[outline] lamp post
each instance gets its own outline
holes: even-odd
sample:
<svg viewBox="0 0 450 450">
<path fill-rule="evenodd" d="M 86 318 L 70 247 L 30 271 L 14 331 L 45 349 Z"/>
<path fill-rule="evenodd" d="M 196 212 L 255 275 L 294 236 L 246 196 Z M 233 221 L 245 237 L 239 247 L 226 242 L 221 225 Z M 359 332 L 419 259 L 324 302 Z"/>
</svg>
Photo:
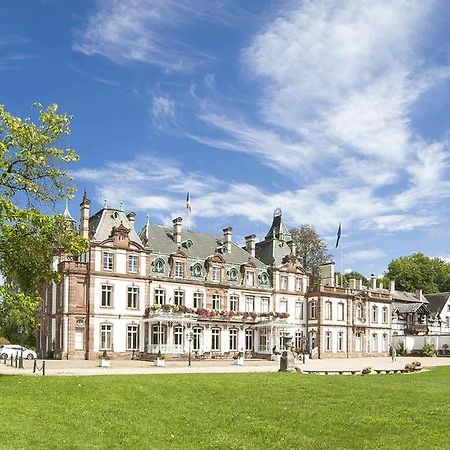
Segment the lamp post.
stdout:
<svg viewBox="0 0 450 450">
<path fill-rule="evenodd" d="M 23 339 L 24 327 L 23 325 L 19 325 L 17 329 L 17 331 L 20 336 L 21 350 L 21 354 L 19 362 L 19 368 L 23 369 L 24 368 L 23 363 Z"/>
<path fill-rule="evenodd" d="M 188 342 L 188 366 L 191 366 L 191 344 L 193 340 L 194 336 L 193 332 L 190 330 L 189 329 L 186 333 L 186 338 Z"/>
</svg>

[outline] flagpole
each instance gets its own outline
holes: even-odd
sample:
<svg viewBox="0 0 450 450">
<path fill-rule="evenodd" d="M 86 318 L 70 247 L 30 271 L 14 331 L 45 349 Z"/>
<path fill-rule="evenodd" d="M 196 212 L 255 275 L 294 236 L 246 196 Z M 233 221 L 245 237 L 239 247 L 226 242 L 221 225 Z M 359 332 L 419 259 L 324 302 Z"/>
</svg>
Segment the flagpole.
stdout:
<svg viewBox="0 0 450 450">
<path fill-rule="evenodd" d="M 340 256 L 341 280 L 341 287 L 345 287 L 343 285 L 343 253 L 342 244 L 340 247 Z"/>
</svg>

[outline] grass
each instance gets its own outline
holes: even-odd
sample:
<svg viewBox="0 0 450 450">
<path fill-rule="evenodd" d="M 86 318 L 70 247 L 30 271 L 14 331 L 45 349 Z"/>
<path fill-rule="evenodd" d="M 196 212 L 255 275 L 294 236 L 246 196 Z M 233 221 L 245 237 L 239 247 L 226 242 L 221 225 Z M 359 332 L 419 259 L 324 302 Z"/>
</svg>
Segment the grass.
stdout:
<svg viewBox="0 0 450 450">
<path fill-rule="evenodd" d="M 278 448 L 288 449 L 389 448 L 398 449 L 425 448 L 450 448 L 447 432 L 450 415 L 450 367 L 440 367 L 429 372 L 409 375 L 344 376 L 320 376 L 279 373 L 107 376 L 85 377 L 44 377 L 0 376 L 0 448 L 84 449 L 89 448 L 178 448 L 257 449 Z"/>
</svg>

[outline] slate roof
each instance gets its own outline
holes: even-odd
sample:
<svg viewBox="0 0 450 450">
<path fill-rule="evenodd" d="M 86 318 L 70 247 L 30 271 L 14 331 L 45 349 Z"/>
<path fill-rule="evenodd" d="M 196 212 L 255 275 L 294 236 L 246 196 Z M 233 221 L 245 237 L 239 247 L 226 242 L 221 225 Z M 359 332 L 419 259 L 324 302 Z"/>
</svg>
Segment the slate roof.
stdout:
<svg viewBox="0 0 450 450">
<path fill-rule="evenodd" d="M 182 229 L 181 236 L 182 243 L 191 240 L 193 245 L 190 247 L 181 246 L 181 250 L 190 258 L 196 258 L 204 260 L 216 253 L 218 248 L 223 246 L 223 236 L 219 238 L 212 234 L 193 231 Z M 146 246 L 151 248 L 152 253 L 160 253 L 165 255 L 169 255 L 177 251 L 178 247 L 173 237 L 173 228 L 159 225 L 150 224 L 143 227 L 139 234 L 142 241 L 147 241 Z M 231 252 L 220 253 L 226 263 L 239 265 L 247 263 L 250 259 L 258 268 L 262 269 L 267 268 L 265 264 L 253 257 L 245 250 L 238 245 L 232 242 L 231 247 Z"/>
<path fill-rule="evenodd" d="M 412 313 L 416 312 L 421 308 L 425 308 L 423 309 L 428 310 L 427 305 L 421 302 L 414 302 L 416 303 L 410 302 L 406 303 L 402 302 L 393 302 L 393 308 L 395 312 L 396 310 L 399 314 Z"/>
<path fill-rule="evenodd" d="M 117 227 L 121 224 L 125 227 L 130 230 L 129 236 L 130 240 L 135 242 L 142 246 L 144 246 L 140 238 L 137 234 L 134 228 L 129 221 L 124 211 L 118 209 L 108 208 L 104 208 L 89 218 L 89 229 L 92 234 L 92 240 L 95 242 L 101 242 L 111 237 L 112 228 Z"/>
<path fill-rule="evenodd" d="M 430 311 L 436 314 L 439 314 L 442 310 L 447 302 L 449 297 L 450 297 L 450 292 L 442 292 L 444 293 L 426 294 L 425 296 L 427 299 L 429 303 L 429 307 Z"/>
<path fill-rule="evenodd" d="M 427 298 L 422 294 L 420 300 L 415 293 L 410 293 L 410 292 L 394 290 L 392 292 L 387 289 L 380 289 L 378 288 L 374 290 L 370 289 L 372 291 L 379 292 L 391 295 L 394 302 L 398 301 L 399 302 L 418 303 L 428 304 Z"/>
</svg>

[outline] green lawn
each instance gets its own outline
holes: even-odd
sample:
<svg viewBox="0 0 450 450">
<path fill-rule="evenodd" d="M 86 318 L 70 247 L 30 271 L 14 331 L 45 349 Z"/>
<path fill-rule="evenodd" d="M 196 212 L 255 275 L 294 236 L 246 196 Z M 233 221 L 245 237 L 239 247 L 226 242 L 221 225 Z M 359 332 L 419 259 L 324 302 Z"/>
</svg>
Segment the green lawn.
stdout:
<svg viewBox="0 0 450 450">
<path fill-rule="evenodd" d="M 450 368 L 437 368 L 430 372 L 408 375 L 343 376 L 315 376 L 283 373 L 109 376 L 83 377 L 46 377 L 0 376 L 0 448 L 162 448 L 288 448 L 303 449 L 326 448 L 424 448 L 450 448 L 448 428 L 450 421 Z"/>
</svg>

